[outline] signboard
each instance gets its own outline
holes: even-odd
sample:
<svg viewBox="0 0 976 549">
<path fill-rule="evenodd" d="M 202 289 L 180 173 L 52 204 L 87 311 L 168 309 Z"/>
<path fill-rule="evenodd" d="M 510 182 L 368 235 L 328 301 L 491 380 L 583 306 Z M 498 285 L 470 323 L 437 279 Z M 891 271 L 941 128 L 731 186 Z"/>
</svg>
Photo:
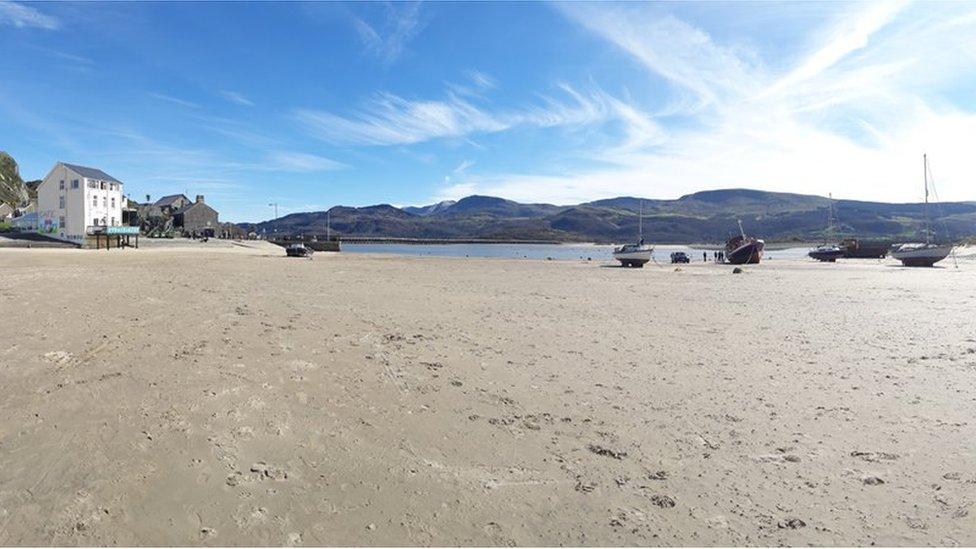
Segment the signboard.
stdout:
<svg viewBox="0 0 976 549">
<path fill-rule="evenodd" d="M 139 227 L 135 226 L 110 226 L 105 228 L 105 234 L 110 235 L 139 235 Z"/>
</svg>

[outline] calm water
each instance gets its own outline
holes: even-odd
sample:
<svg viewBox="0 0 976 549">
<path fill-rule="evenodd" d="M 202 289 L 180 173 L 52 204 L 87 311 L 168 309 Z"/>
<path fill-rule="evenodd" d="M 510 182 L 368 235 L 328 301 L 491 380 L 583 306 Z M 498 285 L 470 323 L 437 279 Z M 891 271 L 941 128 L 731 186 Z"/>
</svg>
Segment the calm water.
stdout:
<svg viewBox="0 0 976 549">
<path fill-rule="evenodd" d="M 342 246 L 342 252 L 361 253 L 375 253 L 422 256 L 473 257 L 498 258 L 575 260 L 612 261 L 611 253 L 614 246 L 589 244 L 447 244 L 418 245 L 402 244 L 344 244 Z M 684 251 L 695 261 L 701 262 L 703 250 L 679 245 L 655 245 L 654 259 L 659 262 L 670 262 L 670 253 L 677 251 Z M 790 259 L 804 259 L 810 247 L 775 250 L 766 249 L 763 260 Z M 708 257 L 712 257 L 712 251 L 707 249 Z"/>
</svg>

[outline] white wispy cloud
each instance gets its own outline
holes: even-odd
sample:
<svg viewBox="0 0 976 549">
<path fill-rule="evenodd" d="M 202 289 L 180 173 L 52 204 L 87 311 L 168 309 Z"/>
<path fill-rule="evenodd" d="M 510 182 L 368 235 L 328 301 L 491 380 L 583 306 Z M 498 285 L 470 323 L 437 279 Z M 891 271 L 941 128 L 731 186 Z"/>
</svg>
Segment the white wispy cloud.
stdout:
<svg viewBox="0 0 976 549">
<path fill-rule="evenodd" d="M 423 29 L 423 24 L 420 17 L 420 2 L 398 2 L 382 4 L 384 13 L 381 21 L 374 25 L 369 24 L 365 19 L 357 16 L 351 16 L 354 26 L 368 52 L 379 57 L 385 64 L 390 64 L 397 60 L 402 53 L 407 43 Z"/>
<path fill-rule="evenodd" d="M 468 76 L 472 83 L 480 89 L 485 90 L 495 89 L 497 86 L 496 80 L 486 73 L 476 70 L 468 70 Z"/>
<path fill-rule="evenodd" d="M 8 0 L 0 0 L 0 24 L 6 24 L 21 28 L 36 28 L 48 30 L 58 30 L 61 26 L 61 21 L 57 18 L 43 13 L 32 7 Z"/>
<path fill-rule="evenodd" d="M 962 3 L 911 5 L 879 2 L 838 6 L 838 16 L 825 28 L 805 30 L 807 47 L 789 59 L 763 57 L 762 51 L 746 49 L 741 43 L 723 44 L 698 27 L 661 12 L 660 6 L 560 3 L 555 8 L 643 67 L 648 75 L 667 81 L 671 103 L 664 117 L 643 112 L 636 101 L 617 101 L 614 115 L 623 127 L 618 144 L 584 152 L 600 165 L 519 173 L 469 174 L 446 184 L 434 199 L 458 198 L 458 193 L 494 194 L 520 200 L 570 203 L 626 194 L 669 197 L 707 188 L 744 187 L 869 199 L 911 201 L 920 198 L 919 168 L 921 153 L 928 152 L 936 167 L 943 198 L 973 199 L 971 183 L 976 177 L 969 142 L 976 133 L 976 113 L 968 106 L 954 104 L 946 92 L 962 76 L 976 72 L 976 6 Z M 662 118 L 681 116 L 682 125 L 661 123 Z"/>
<path fill-rule="evenodd" d="M 476 70 L 469 70 L 465 72 L 466 79 L 461 82 L 447 82 L 447 89 L 457 95 L 470 98 L 480 99 L 484 99 L 487 93 L 497 89 L 498 85 L 496 80 L 491 76 L 486 73 Z"/>
<path fill-rule="evenodd" d="M 819 40 L 822 45 L 814 50 L 797 66 L 767 89 L 763 94 L 771 94 L 791 87 L 799 83 L 817 76 L 849 55 L 868 46 L 871 36 L 889 24 L 895 16 L 908 5 L 908 1 L 889 1 L 871 4 L 861 13 L 844 10 L 837 24 L 829 29 L 827 35 Z"/>
<path fill-rule="evenodd" d="M 583 126 L 605 120 L 617 113 L 620 102 L 599 89 L 590 93 L 582 93 L 567 85 L 559 85 L 561 97 L 541 96 L 539 104 L 519 109 L 496 109 L 449 91 L 442 100 L 411 100 L 389 93 L 380 93 L 362 109 L 345 116 L 311 109 L 299 109 L 293 114 L 311 135 L 335 144 L 372 145 L 390 145 L 419 143 L 441 138 L 461 138 L 470 135 L 499 132 L 522 126 L 541 128 L 564 126 Z"/>
<path fill-rule="evenodd" d="M 232 91 L 224 90 L 220 92 L 220 95 L 229 101 L 243 106 L 247 106 L 251 107 L 255 105 L 254 103 L 242 94 L 238 92 Z"/>
<path fill-rule="evenodd" d="M 150 92 L 149 96 L 159 100 L 164 101 L 189 108 L 198 109 L 202 107 L 199 104 L 161 93 Z"/>
<path fill-rule="evenodd" d="M 464 160 L 452 171 L 456 175 L 461 175 L 476 163 L 472 160 Z"/>
<path fill-rule="evenodd" d="M 276 151 L 269 154 L 269 169 L 296 172 L 312 172 L 331 171 L 343 169 L 349 167 L 344 164 L 334 160 L 320 156 L 311 154 L 291 151 Z"/>
<path fill-rule="evenodd" d="M 45 53 L 54 57 L 74 63 L 78 65 L 91 65 L 95 63 L 92 59 L 79 55 L 49 48 L 34 44 L 27 44 L 29 47 Z"/>
<path fill-rule="evenodd" d="M 694 92 L 702 106 L 711 104 L 724 94 L 747 94 L 753 89 L 759 68 L 736 55 L 734 51 L 716 44 L 707 33 L 671 15 L 663 14 L 639 4 L 616 6 L 599 3 L 560 3 L 555 6 L 571 19 L 632 56 L 650 70 L 680 87 Z"/>
</svg>

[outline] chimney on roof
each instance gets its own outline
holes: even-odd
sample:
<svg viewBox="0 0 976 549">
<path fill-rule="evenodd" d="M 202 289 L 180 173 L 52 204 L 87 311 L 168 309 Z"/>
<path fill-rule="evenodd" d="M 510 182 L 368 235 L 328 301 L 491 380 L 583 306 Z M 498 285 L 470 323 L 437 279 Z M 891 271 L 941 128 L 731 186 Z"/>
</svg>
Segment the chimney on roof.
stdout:
<svg viewBox="0 0 976 549">
<path fill-rule="evenodd" d="M 196 195 L 196 203 L 203 204 L 204 202 L 204 195 Z"/>
</svg>

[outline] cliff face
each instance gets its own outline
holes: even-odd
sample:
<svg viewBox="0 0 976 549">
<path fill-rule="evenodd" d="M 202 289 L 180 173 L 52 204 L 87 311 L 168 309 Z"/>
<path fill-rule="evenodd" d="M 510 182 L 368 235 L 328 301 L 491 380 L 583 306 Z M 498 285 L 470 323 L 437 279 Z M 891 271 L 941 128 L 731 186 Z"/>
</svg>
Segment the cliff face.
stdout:
<svg viewBox="0 0 976 549">
<path fill-rule="evenodd" d="M 0 203 L 5 203 L 17 207 L 28 201 L 29 197 L 26 187 L 19 174 L 18 166 L 15 160 L 6 152 L 0 151 Z"/>
</svg>

